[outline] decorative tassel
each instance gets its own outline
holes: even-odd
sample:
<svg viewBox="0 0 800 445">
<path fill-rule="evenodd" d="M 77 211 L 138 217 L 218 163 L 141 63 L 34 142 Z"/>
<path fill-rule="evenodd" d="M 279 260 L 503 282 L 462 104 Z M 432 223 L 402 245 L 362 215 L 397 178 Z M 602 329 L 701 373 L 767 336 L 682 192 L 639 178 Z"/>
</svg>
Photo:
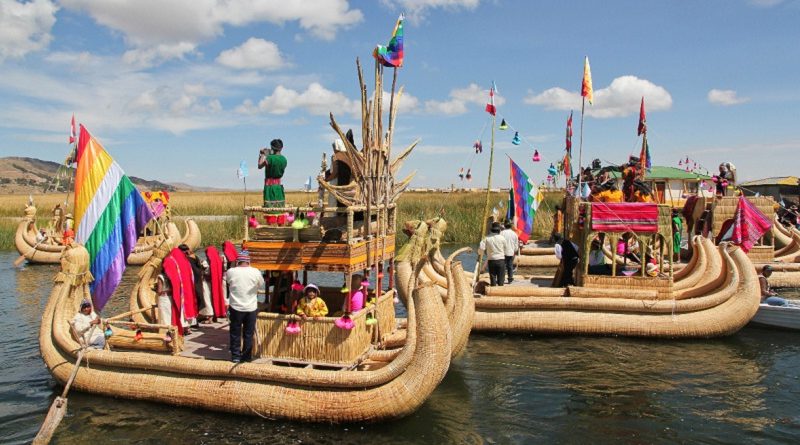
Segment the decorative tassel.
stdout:
<svg viewBox="0 0 800 445">
<path fill-rule="evenodd" d="M 468 169 L 466 174 L 465 177 L 468 180 L 466 181 L 471 181 L 472 177 L 471 173 L 471 169 Z"/>
<path fill-rule="evenodd" d="M 134 341 L 138 342 L 138 341 L 142 340 L 143 336 L 141 329 L 137 329 L 134 336 Z"/>
<path fill-rule="evenodd" d="M 521 143 L 521 139 L 519 136 L 518 132 L 515 132 L 515 134 L 512 140 L 512 144 L 515 145 L 520 145 Z"/>
<path fill-rule="evenodd" d="M 342 287 L 340 291 L 341 293 L 345 294 L 350 292 L 349 288 L 346 285 Z"/>
<path fill-rule="evenodd" d="M 534 153 L 533 158 L 532 157 L 533 162 L 539 162 L 541 159 L 538 150 L 535 149 Z"/>
<path fill-rule="evenodd" d="M 365 324 L 369 326 L 373 325 L 377 323 L 377 320 L 372 313 L 368 313 L 366 317 Z"/>
<path fill-rule="evenodd" d="M 355 324 L 351 318 L 347 315 L 343 315 L 343 316 L 339 318 L 334 321 L 335 326 L 341 329 L 352 330 L 355 326 Z"/>
<path fill-rule="evenodd" d="M 296 280 L 292 283 L 291 288 L 291 290 L 300 292 L 301 291 L 303 290 L 304 286 L 297 280 Z"/>
<path fill-rule="evenodd" d="M 500 124 L 499 129 L 500 130 L 507 130 L 508 128 L 508 126 L 505 120 L 503 118 Z"/>
<path fill-rule="evenodd" d="M 458 176 L 459 176 L 460 180 L 464 181 L 464 171 L 463 167 L 461 168 L 460 168 Z"/>
<path fill-rule="evenodd" d="M 482 144 L 480 140 L 476 140 L 476 141 L 473 145 L 474 150 L 475 148 L 475 153 L 482 153 Z"/>
<path fill-rule="evenodd" d="M 679 159 L 678 166 L 682 166 L 683 164 L 682 158 L 680 161 Z"/>
<path fill-rule="evenodd" d="M 285 333 L 289 335 L 297 335 L 301 333 L 301 328 L 297 322 L 295 321 L 289 321 L 285 329 Z"/>
</svg>

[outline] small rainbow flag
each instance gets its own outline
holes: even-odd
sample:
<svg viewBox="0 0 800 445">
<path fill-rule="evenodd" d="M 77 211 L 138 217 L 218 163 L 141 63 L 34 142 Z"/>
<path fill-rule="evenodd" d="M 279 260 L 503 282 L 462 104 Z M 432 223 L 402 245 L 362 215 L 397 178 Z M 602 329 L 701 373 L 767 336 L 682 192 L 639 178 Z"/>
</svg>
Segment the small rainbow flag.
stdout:
<svg viewBox="0 0 800 445">
<path fill-rule="evenodd" d="M 86 247 L 90 256 L 90 270 L 95 279 L 91 286 L 91 291 L 97 311 L 101 310 L 113 293 L 120 281 L 126 265 L 126 259 L 135 246 L 138 236 L 153 217 L 152 213 L 139 192 L 117 163 L 113 160 L 98 141 L 91 136 L 84 126 L 80 125 L 76 160 L 74 218 L 76 234 L 75 240 Z"/>
<path fill-rule="evenodd" d="M 374 58 L 384 66 L 398 68 L 402 67 L 404 54 L 403 47 L 403 24 L 404 16 L 401 14 L 398 19 L 392 35 L 392 38 L 387 46 L 377 45 L 373 52 Z"/>
</svg>

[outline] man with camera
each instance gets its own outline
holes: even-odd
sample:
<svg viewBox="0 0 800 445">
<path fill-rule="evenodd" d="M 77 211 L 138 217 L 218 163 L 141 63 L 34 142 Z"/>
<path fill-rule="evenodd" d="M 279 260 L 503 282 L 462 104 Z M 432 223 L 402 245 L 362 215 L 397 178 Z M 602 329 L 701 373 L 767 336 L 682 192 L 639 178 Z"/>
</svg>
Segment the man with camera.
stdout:
<svg viewBox="0 0 800 445">
<path fill-rule="evenodd" d="M 272 139 L 269 149 L 265 147 L 260 150 L 258 162 L 258 169 L 265 168 L 265 179 L 263 193 L 264 207 L 285 207 L 285 196 L 283 187 L 281 180 L 287 165 L 287 160 L 281 153 L 283 146 L 281 139 Z"/>
</svg>

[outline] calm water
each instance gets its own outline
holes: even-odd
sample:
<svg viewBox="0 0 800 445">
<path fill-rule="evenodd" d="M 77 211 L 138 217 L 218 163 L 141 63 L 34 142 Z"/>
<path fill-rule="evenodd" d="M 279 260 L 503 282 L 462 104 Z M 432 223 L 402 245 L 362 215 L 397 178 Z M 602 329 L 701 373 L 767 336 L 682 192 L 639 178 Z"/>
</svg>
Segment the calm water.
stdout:
<svg viewBox="0 0 800 445">
<path fill-rule="evenodd" d="M 199 411 L 70 392 L 68 413 L 54 437 L 54 443 L 196 443 L 390 443 L 394 444 L 437 443 L 800 443 L 800 334 L 747 328 L 734 336 L 718 340 L 680 341 L 654 341 L 618 338 L 603 338 L 472 335 L 466 352 L 453 363 L 446 379 L 419 411 L 404 419 L 377 425 L 310 425 Z M 0 251 L 0 369 L 0 443 L 28 443 L 33 438 L 58 390 L 40 358 L 37 343 L 40 315 L 51 287 L 56 266 L 33 266 L 15 270 L 10 266 L 17 253 Z M 125 291 L 112 303 L 121 311 L 127 306 Z"/>
</svg>

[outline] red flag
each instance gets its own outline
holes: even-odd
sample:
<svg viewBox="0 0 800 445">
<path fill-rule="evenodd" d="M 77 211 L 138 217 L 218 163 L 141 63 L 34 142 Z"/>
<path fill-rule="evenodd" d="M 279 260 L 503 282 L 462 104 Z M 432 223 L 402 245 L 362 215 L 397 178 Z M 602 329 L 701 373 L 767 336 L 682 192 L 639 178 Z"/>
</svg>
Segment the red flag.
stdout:
<svg viewBox="0 0 800 445">
<path fill-rule="evenodd" d="M 75 143 L 76 139 L 76 127 L 74 113 L 73 113 L 71 121 L 71 127 L 69 139 L 69 144 L 71 144 Z"/>
<path fill-rule="evenodd" d="M 643 96 L 641 100 L 639 121 L 638 125 L 637 136 L 639 136 L 646 133 L 647 129 L 646 122 L 646 118 L 644 100 Z"/>
<path fill-rule="evenodd" d="M 569 155 L 571 153 L 572 141 L 572 137 L 573 133 L 572 128 L 572 110 L 567 121 L 566 134 L 566 151 Z"/>
<path fill-rule="evenodd" d="M 752 247 L 771 227 L 771 221 L 762 212 L 743 196 L 740 196 L 735 213 L 734 218 L 731 237 L 733 244 L 739 245 L 746 254 Z"/>
<path fill-rule="evenodd" d="M 496 108 L 494 102 L 494 96 L 495 92 L 494 81 L 493 84 L 489 91 L 489 103 L 486 104 L 485 111 L 494 116 L 496 115 Z"/>
</svg>

